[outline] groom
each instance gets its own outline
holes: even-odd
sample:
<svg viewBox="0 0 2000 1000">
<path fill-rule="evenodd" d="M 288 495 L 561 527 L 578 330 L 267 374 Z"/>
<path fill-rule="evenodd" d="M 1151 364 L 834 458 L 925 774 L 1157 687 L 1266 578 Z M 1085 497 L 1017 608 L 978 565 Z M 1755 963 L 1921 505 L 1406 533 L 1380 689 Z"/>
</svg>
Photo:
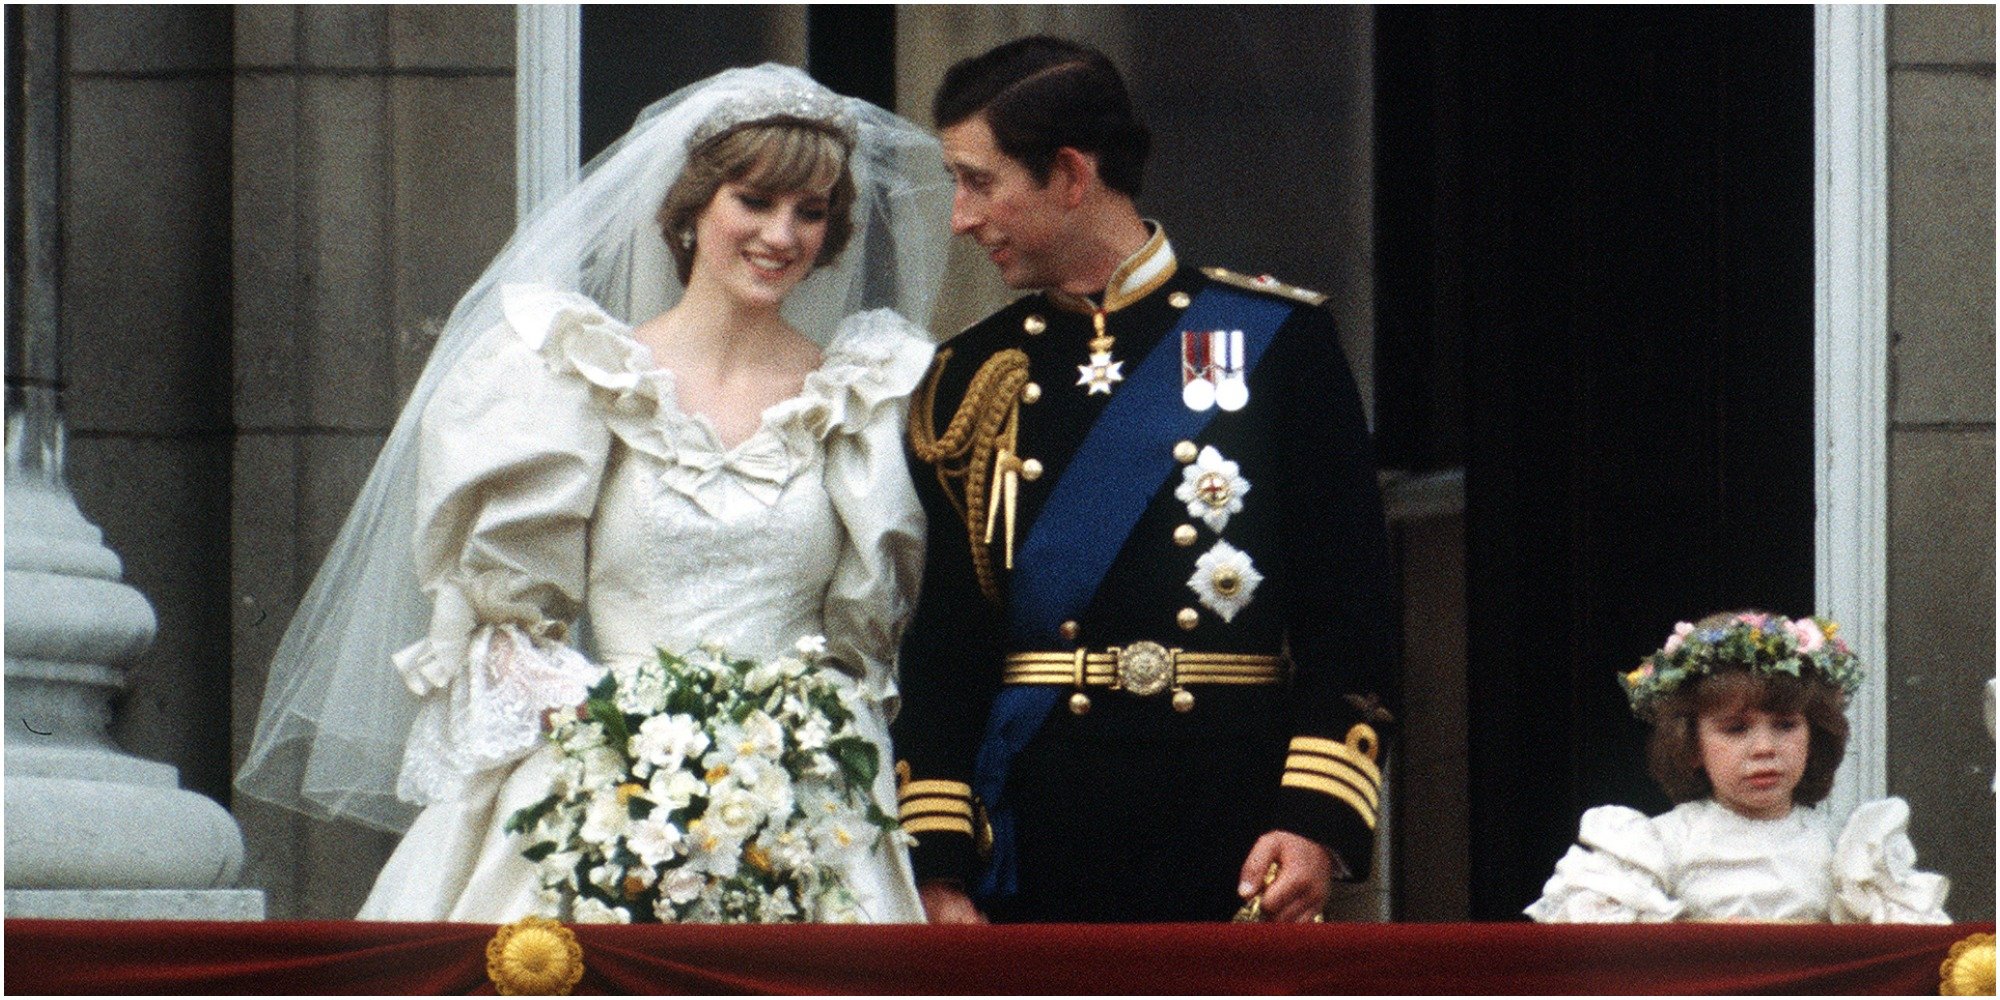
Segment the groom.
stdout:
<svg viewBox="0 0 2000 1000">
<path fill-rule="evenodd" d="M 934 101 L 947 165 L 957 179 L 953 229 L 980 244 L 1009 286 L 1029 293 L 945 343 L 911 408 L 912 470 L 931 525 L 925 586 L 901 650 L 902 708 L 895 726 L 902 817 L 926 910 L 932 922 L 1224 920 L 1254 897 L 1265 919 L 1306 921 L 1322 912 L 1333 880 L 1366 876 L 1379 808 L 1382 711 L 1375 695 L 1391 682 L 1395 639 L 1384 526 L 1363 414 L 1322 296 L 1273 281 L 1186 266 L 1136 205 L 1150 139 L 1113 64 L 1095 49 L 1040 36 L 1010 43 L 951 67 Z"/>
</svg>

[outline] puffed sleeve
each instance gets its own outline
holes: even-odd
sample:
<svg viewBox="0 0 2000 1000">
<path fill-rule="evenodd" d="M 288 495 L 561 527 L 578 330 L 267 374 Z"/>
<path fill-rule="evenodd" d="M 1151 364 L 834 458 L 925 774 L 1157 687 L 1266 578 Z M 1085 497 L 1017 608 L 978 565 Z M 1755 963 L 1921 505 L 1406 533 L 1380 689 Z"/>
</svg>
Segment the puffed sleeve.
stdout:
<svg viewBox="0 0 2000 1000">
<path fill-rule="evenodd" d="M 1952 922 L 1942 907 L 1950 889 L 1946 876 L 1916 870 L 1916 852 L 1907 834 L 1910 808 L 1902 798 L 1893 797 L 1863 804 L 1853 812 L 1835 845 L 1833 857 L 1833 897 L 1830 914 L 1834 923 L 1887 923 L 1942 924 Z"/>
<path fill-rule="evenodd" d="M 929 367 L 934 347 L 920 329 L 890 309 L 880 309 L 850 317 L 828 348 L 826 362 L 809 379 L 808 392 L 824 393 L 829 405 L 824 479 L 828 495 L 847 536 L 822 610 L 830 656 L 861 674 L 868 694 L 884 703 L 886 712 L 893 716 L 896 696 L 895 656 L 921 584 L 926 522 L 913 487 L 902 444 L 909 395 Z"/>
<path fill-rule="evenodd" d="M 530 287 L 509 287 L 503 295 L 505 320 L 470 345 L 432 397 L 421 418 L 415 565 L 434 607 L 429 635 L 395 655 L 396 670 L 422 702 L 405 750 L 398 796 L 421 805 L 457 798 L 476 774 L 516 762 L 538 745 L 545 711 L 578 704 L 602 672 L 565 642 L 583 606 L 587 535 L 611 441 L 593 398 L 619 370 L 642 362 L 623 355 L 616 322 L 579 296 Z"/>
<path fill-rule="evenodd" d="M 1670 863 L 1666 846 L 1654 822 L 1635 810 L 1619 806 L 1601 806 L 1586 811 L 1581 819 L 1578 843 L 1570 848 L 1546 883 L 1542 897 L 1523 912 L 1539 923 L 1644 923 L 1673 921 L 1684 907 L 1671 896 Z"/>
</svg>

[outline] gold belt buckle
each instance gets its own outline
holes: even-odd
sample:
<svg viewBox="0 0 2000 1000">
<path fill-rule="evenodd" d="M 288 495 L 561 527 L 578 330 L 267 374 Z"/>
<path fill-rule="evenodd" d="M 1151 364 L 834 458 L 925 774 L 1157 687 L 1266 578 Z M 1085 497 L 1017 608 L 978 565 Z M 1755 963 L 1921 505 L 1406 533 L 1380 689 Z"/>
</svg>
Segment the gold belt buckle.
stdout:
<svg viewBox="0 0 2000 1000">
<path fill-rule="evenodd" d="M 1175 658 L 1173 652 L 1157 642 L 1142 640 L 1116 650 L 1116 679 L 1111 687 L 1125 690 L 1136 696 L 1149 697 L 1166 691 L 1175 685 Z"/>
</svg>

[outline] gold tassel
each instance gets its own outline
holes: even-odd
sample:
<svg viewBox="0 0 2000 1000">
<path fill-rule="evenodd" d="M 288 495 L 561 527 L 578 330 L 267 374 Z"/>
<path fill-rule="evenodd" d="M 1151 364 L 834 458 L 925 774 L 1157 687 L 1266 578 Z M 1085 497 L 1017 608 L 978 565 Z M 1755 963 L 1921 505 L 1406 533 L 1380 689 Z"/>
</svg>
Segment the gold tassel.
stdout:
<svg viewBox="0 0 2000 1000">
<path fill-rule="evenodd" d="M 941 488 L 966 524 L 974 569 L 983 595 L 997 603 L 1001 600 L 990 548 L 996 512 L 1005 520 L 1004 567 L 1011 570 L 1020 461 L 1016 455 L 1021 392 L 1028 382 L 1029 366 L 1027 355 L 1016 348 L 997 352 L 977 370 L 958 408 L 942 434 L 935 432 L 934 417 L 938 381 L 953 352 L 947 348 L 938 354 L 927 382 L 912 401 L 908 428 L 912 451 L 919 460 L 933 465 Z"/>
</svg>

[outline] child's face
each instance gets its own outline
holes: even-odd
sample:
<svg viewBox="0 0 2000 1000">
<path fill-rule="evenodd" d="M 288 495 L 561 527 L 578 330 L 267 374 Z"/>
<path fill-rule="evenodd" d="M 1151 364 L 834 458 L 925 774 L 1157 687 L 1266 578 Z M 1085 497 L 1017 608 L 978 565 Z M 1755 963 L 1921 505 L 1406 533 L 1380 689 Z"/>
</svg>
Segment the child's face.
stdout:
<svg viewBox="0 0 2000 1000">
<path fill-rule="evenodd" d="M 1739 814 L 1752 819 L 1777 819 L 1788 815 L 1793 805 L 1793 792 L 1802 777 L 1808 755 L 1810 731 L 1806 718 L 1799 712 L 1775 713 L 1739 703 L 1702 713 L 1697 719 L 1697 735 L 1702 765 L 1711 782 L 1716 800 Z"/>
</svg>

